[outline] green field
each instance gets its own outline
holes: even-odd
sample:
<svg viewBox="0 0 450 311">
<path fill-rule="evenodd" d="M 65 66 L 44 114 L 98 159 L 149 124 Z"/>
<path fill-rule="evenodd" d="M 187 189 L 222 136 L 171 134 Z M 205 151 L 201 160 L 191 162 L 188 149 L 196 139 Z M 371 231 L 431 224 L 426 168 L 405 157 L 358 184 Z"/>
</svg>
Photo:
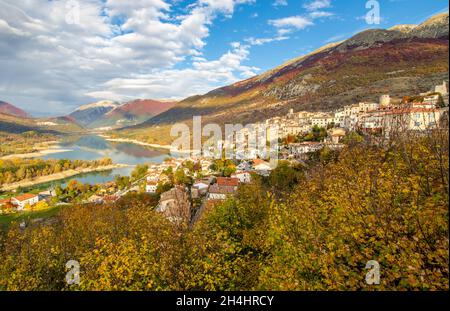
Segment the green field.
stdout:
<svg viewBox="0 0 450 311">
<path fill-rule="evenodd" d="M 0 215 L 0 229 L 7 229 L 12 222 L 16 222 L 27 221 L 34 219 L 43 218 L 47 218 L 51 217 L 55 215 L 60 211 L 63 206 L 54 206 L 47 209 L 38 211 L 28 211 L 20 212 L 12 214 L 4 215 Z"/>
</svg>

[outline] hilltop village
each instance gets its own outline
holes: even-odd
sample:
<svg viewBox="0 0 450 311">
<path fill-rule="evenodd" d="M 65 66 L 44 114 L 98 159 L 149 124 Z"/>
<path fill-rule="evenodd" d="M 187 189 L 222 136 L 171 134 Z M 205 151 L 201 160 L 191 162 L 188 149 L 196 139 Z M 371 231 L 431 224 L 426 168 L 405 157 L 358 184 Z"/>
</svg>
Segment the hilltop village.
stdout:
<svg viewBox="0 0 450 311">
<path fill-rule="evenodd" d="M 114 202 L 129 193 L 147 193 L 158 197 L 159 203 L 156 210 L 175 222 L 196 222 L 206 207 L 217 204 L 236 194 L 239 184 L 250 183 L 255 176 L 268 177 L 276 165 L 255 149 L 252 158 L 244 160 L 218 159 L 203 156 L 199 157 L 167 158 L 162 164 L 151 164 L 137 167 L 132 177 L 118 176 L 115 181 L 102 185 L 90 186 L 80 185 L 75 182 L 69 183 L 70 190 L 51 188 L 36 194 L 27 193 L 0 200 L 0 207 L 3 214 L 42 209 L 54 204 L 67 204 L 71 203 L 96 204 Z M 368 135 L 379 138 L 392 136 L 396 131 L 422 133 L 440 127 L 448 112 L 448 85 L 444 82 L 429 92 L 410 97 L 406 96 L 400 99 L 392 98 L 388 95 L 381 95 L 378 103 L 370 102 L 356 103 L 331 112 L 313 112 L 303 111 L 295 112 L 291 109 L 287 115 L 274 117 L 256 125 L 262 127 L 277 126 L 279 130 L 278 160 L 283 160 L 295 165 L 299 165 L 321 150 L 338 150 L 343 148 L 352 135 Z"/>
</svg>

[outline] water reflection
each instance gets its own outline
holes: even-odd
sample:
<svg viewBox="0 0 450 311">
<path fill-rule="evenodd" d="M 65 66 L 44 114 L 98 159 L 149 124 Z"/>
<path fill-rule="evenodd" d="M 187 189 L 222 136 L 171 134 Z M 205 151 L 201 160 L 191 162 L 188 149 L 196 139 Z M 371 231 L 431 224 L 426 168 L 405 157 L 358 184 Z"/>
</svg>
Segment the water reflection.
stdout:
<svg viewBox="0 0 450 311">
<path fill-rule="evenodd" d="M 107 157 L 112 159 L 113 163 L 133 165 L 148 163 L 161 163 L 168 156 L 168 152 L 130 143 L 117 143 L 108 141 L 100 136 L 90 135 L 91 136 L 72 137 L 61 143 L 61 149 L 68 149 L 71 151 L 51 154 L 41 157 L 45 159 L 95 160 Z M 130 175 L 134 167 L 121 168 L 115 169 L 110 171 L 85 174 L 70 178 L 69 180 L 75 179 L 81 182 L 93 184 L 107 182 L 113 180 L 115 175 Z M 64 184 L 68 180 L 58 182 Z"/>
</svg>

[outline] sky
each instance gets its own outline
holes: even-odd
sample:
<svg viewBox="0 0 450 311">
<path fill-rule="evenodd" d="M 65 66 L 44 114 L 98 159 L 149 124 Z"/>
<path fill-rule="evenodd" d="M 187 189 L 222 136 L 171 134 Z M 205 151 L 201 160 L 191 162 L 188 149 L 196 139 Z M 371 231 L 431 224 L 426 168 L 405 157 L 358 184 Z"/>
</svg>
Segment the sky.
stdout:
<svg viewBox="0 0 450 311">
<path fill-rule="evenodd" d="M 138 98 L 159 99 L 179 99 L 198 94 L 254 76 L 294 58 L 308 53 L 328 43 L 344 40 L 363 30 L 371 28 L 387 28 L 400 24 L 417 24 L 438 13 L 448 11 L 448 0 L 214 0 L 12 0 L 0 0 L 0 99 L 22 108 L 36 116 L 64 115 L 84 104 L 105 100 L 124 102 Z M 366 17 L 374 8 L 375 3 L 379 5 L 380 24 L 368 24 Z"/>
</svg>

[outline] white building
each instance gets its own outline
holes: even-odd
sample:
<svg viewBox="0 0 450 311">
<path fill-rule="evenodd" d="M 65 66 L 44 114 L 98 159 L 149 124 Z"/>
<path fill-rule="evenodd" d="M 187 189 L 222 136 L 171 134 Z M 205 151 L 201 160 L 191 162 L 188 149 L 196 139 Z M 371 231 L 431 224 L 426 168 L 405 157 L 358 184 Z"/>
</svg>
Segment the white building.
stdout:
<svg viewBox="0 0 450 311">
<path fill-rule="evenodd" d="M 251 183 L 251 173 L 246 171 L 238 171 L 230 176 L 233 178 L 235 178 L 239 179 L 239 182 L 242 183 Z"/>
<path fill-rule="evenodd" d="M 229 197 L 232 196 L 236 193 L 236 191 L 235 187 L 231 186 L 220 186 L 216 184 L 210 187 L 208 195 L 208 200 L 226 200 L 228 196 Z"/>
<path fill-rule="evenodd" d="M 323 143 L 317 142 L 303 142 L 301 143 L 297 143 L 289 144 L 288 149 L 289 147 L 289 153 L 294 156 L 300 156 L 309 153 L 317 151 L 323 148 Z"/>
<path fill-rule="evenodd" d="M 154 181 L 149 181 L 148 183 L 147 181 L 146 188 L 146 192 L 149 193 L 156 193 L 158 183 Z"/>
<path fill-rule="evenodd" d="M 358 106 L 359 106 L 360 109 L 359 110 L 360 114 L 362 112 L 374 111 L 373 110 L 379 109 L 380 105 L 381 104 L 376 103 L 366 102 L 360 102 Z"/>
<path fill-rule="evenodd" d="M 316 125 L 320 127 L 326 127 L 330 124 L 332 124 L 335 122 L 335 118 L 334 116 L 335 115 L 322 113 L 312 117 L 311 120 L 312 127 Z"/>
<path fill-rule="evenodd" d="M 272 168 L 269 163 L 260 159 L 255 159 L 253 162 L 253 169 L 256 171 L 271 171 L 272 169 Z"/>
<path fill-rule="evenodd" d="M 23 195 L 16 197 L 11 198 L 11 202 L 15 207 L 16 205 L 17 210 L 22 211 L 27 205 L 32 206 L 38 203 L 39 201 L 39 196 L 34 194 L 23 194 Z"/>
<path fill-rule="evenodd" d="M 245 161 L 242 162 L 238 165 L 237 165 L 236 169 L 240 171 L 247 171 L 251 169 L 251 164 L 249 162 Z"/>
<path fill-rule="evenodd" d="M 390 95 L 386 94 L 387 95 L 381 95 L 380 100 L 380 104 L 383 108 L 384 107 L 390 106 L 391 100 Z"/>
<path fill-rule="evenodd" d="M 446 81 L 442 81 L 444 82 L 440 85 L 435 86 L 435 90 L 433 90 L 437 93 L 439 93 L 443 96 L 449 95 L 448 94 L 448 90 Z"/>
<path fill-rule="evenodd" d="M 207 194 L 210 184 L 207 183 L 202 181 L 196 181 L 198 182 L 194 183 L 191 189 L 194 199 L 195 198 L 200 197 L 198 196 L 203 195 Z"/>
<path fill-rule="evenodd" d="M 425 108 L 436 108 L 437 104 L 438 106 L 439 99 L 439 95 L 435 94 L 436 95 L 431 95 L 425 96 L 423 101 L 422 104 L 424 107 Z"/>
<path fill-rule="evenodd" d="M 397 108 L 386 110 L 375 111 L 364 114 L 360 119 L 359 125 L 362 130 L 371 131 L 379 130 L 388 133 L 397 131 L 401 132 L 404 131 L 417 130 L 422 131 L 438 127 L 440 119 L 443 113 L 443 109 L 422 108 L 412 106 L 414 107 L 401 108 Z"/>
</svg>

